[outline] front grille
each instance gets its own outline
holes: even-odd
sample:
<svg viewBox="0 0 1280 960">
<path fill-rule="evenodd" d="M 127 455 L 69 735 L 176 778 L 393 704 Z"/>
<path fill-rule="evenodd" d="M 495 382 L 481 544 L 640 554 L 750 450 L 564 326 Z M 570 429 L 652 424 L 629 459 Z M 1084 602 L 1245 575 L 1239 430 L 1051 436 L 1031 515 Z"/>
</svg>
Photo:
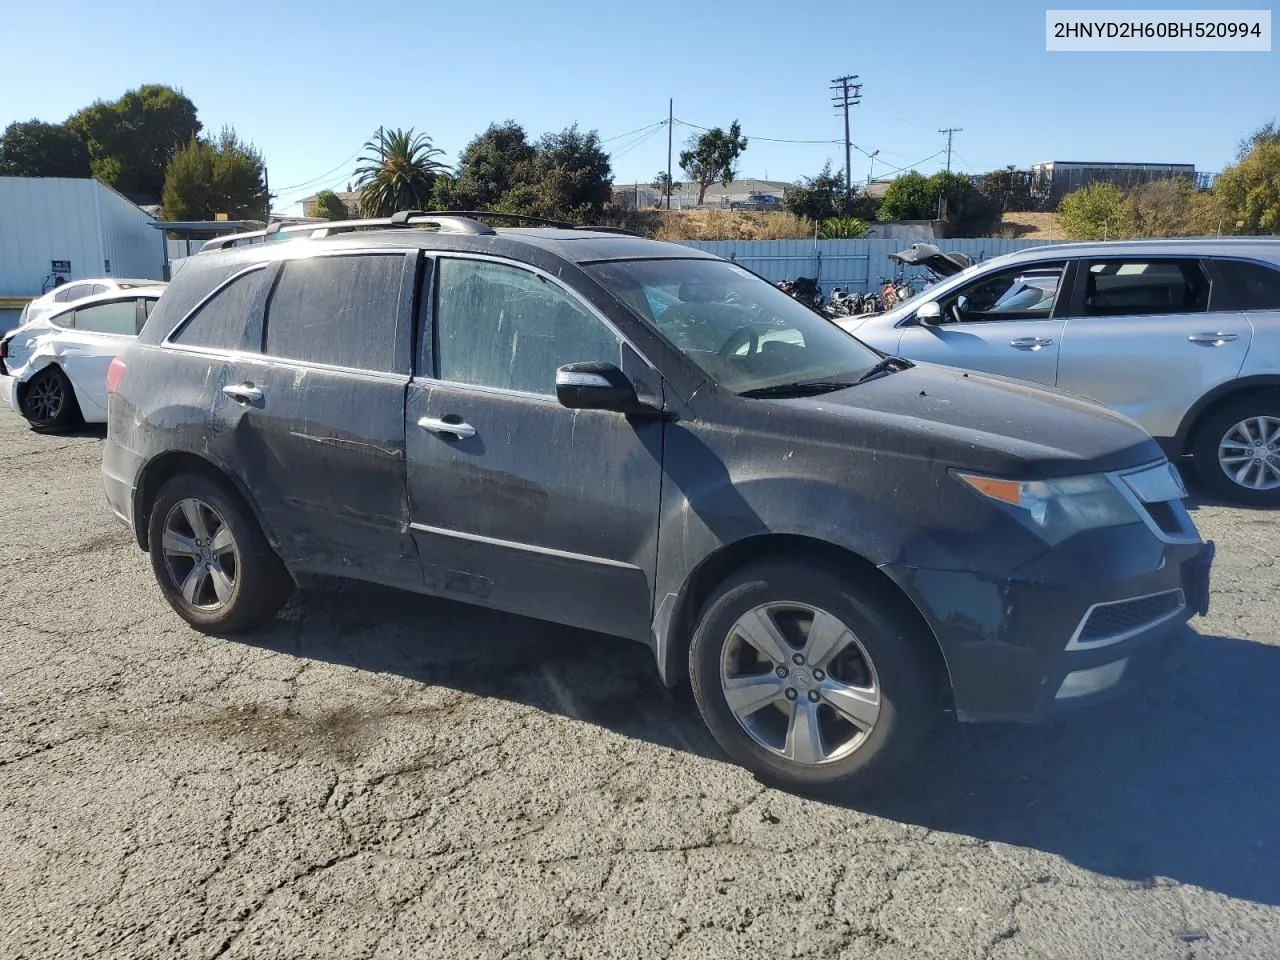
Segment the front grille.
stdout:
<svg viewBox="0 0 1280 960">
<path fill-rule="evenodd" d="M 1183 532 L 1183 527 L 1179 512 L 1175 506 L 1176 501 L 1157 501 L 1143 504 L 1159 529 L 1164 533 L 1173 535 Z"/>
<path fill-rule="evenodd" d="M 1078 643 L 1087 644 L 1130 632 L 1157 621 L 1176 611 L 1185 604 L 1181 589 L 1145 597 L 1100 605 L 1094 608 L 1079 632 Z"/>
</svg>

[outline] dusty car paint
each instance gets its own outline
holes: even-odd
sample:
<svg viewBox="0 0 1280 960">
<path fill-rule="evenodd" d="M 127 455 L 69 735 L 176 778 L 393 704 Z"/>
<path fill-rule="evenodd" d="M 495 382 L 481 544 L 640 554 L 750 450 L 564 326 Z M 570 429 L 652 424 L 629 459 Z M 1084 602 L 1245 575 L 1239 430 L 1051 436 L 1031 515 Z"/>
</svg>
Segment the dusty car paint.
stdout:
<svg viewBox="0 0 1280 960">
<path fill-rule="evenodd" d="M 129 373 L 112 403 L 104 470 L 109 502 L 145 547 L 148 500 L 176 457 L 194 457 L 217 469 L 241 492 L 292 572 L 340 574 L 504 609 L 647 642 L 667 683 L 681 679 L 689 628 L 707 575 L 766 551 L 802 551 L 881 584 L 917 610 L 948 668 L 958 712 L 966 719 L 1034 718 L 1052 706 L 1052 679 L 1074 661 L 1062 648 L 1092 602 L 1191 584 L 1205 550 L 1183 510 L 1189 536 L 1163 540 L 1137 513 L 1132 524 L 1084 533 L 1054 549 L 958 483 L 948 471 L 957 467 L 1020 480 L 1132 468 L 1162 461 L 1160 447 L 1130 421 L 1092 403 L 1010 380 L 924 365 L 820 397 L 752 400 L 722 390 L 598 282 L 584 265 L 612 259 L 705 257 L 686 248 L 613 236 L 516 229 L 495 236 L 410 238 L 407 231 L 278 244 L 194 257 L 126 357 Z M 511 258 L 565 282 L 626 337 L 623 366 L 654 413 L 630 415 L 565 409 L 543 398 L 499 396 L 484 401 L 432 377 L 429 301 L 417 294 L 426 268 L 417 249 Z M 373 377 L 261 357 L 264 292 L 249 312 L 238 349 L 227 352 L 182 349 L 162 343 L 200 297 L 245 268 L 333 251 L 369 249 L 404 253 L 402 350 L 416 350 L 412 374 Z M 259 430 L 253 405 L 229 409 L 221 388 L 252 380 L 287 398 L 281 426 Z M 467 416 L 481 439 L 452 442 L 418 430 L 417 421 L 426 414 Z M 1133 649 L 1155 650 L 1168 629 L 1132 638 Z"/>
</svg>

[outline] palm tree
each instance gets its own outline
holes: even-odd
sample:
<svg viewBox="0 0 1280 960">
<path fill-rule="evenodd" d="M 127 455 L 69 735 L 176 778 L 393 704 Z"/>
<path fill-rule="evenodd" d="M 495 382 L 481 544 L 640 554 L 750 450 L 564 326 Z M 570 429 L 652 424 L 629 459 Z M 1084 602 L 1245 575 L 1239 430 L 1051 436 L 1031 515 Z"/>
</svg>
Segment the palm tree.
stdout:
<svg viewBox="0 0 1280 960">
<path fill-rule="evenodd" d="M 448 167 L 435 158 L 444 155 L 425 134 L 415 134 L 413 128 L 388 130 L 380 128 L 376 136 L 367 141 L 355 172 L 357 177 L 356 184 L 361 193 L 361 210 L 364 216 L 375 217 L 388 216 L 396 211 L 428 208 L 437 175 L 448 171 Z"/>
</svg>

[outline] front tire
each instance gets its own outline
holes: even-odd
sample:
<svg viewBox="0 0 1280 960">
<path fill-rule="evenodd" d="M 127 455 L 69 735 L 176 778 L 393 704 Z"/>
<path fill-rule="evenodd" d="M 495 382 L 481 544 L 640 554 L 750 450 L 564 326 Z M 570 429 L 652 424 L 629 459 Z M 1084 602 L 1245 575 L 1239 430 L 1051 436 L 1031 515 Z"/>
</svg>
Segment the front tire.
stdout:
<svg viewBox="0 0 1280 960">
<path fill-rule="evenodd" d="M 60 368 L 55 365 L 46 367 L 34 375 L 26 384 L 20 405 L 22 414 L 36 430 L 57 430 L 77 425 L 82 419 L 72 384 Z"/>
<path fill-rule="evenodd" d="M 763 781 L 788 790 L 811 793 L 858 792 L 882 784 L 914 751 L 940 714 L 936 679 L 921 645 L 933 638 L 920 636 L 921 627 L 878 590 L 846 581 L 814 566 L 766 561 L 744 569 L 720 586 L 705 605 L 690 647 L 690 676 L 695 700 L 710 731 L 725 751 Z"/>
<path fill-rule="evenodd" d="M 1244 504 L 1265 507 L 1280 507 L 1280 393 L 1265 393 L 1231 402 L 1212 412 L 1199 427 L 1192 452 L 1198 473 L 1206 486 L 1216 495 Z"/>
<path fill-rule="evenodd" d="M 149 549 L 153 570 L 166 600 L 183 619 L 196 629 L 213 634 L 232 633 L 262 624 L 273 618 L 291 594 L 294 585 L 281 560 L 268 543 L 254 517 L 238 498 L 207 477 L 192 474 L 176 476 L 165 483 L 153 503 L 148 523 Z"/>
</svg>

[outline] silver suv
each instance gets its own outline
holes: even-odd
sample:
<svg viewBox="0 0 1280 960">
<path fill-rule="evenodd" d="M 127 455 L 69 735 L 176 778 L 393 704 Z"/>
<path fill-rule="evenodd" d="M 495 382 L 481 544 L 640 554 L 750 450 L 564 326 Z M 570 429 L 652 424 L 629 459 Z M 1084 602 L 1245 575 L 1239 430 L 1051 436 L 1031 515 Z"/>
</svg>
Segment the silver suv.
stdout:
<svg viewBox="0 0 1280 960">
<path fill-rule="evenodd" d="M 892 354 L 1034 381 L 1098 400 L 1139 422 L 1173 457 L 1191 455 L 1203 482 L 1217 494 L 1251 505 L 1280 506 L 1280 240 L 1204 239 L 1069 244 L 1029 248 L 965 269 L 930 247 L 914 260 L 950 277 L 892 310 L 870 317 L 852 317 L 840 323 L 863 341 Z M 1045 424 L 1046 438 L 1053 436 L 1054 424 Z"/>
</svg>

